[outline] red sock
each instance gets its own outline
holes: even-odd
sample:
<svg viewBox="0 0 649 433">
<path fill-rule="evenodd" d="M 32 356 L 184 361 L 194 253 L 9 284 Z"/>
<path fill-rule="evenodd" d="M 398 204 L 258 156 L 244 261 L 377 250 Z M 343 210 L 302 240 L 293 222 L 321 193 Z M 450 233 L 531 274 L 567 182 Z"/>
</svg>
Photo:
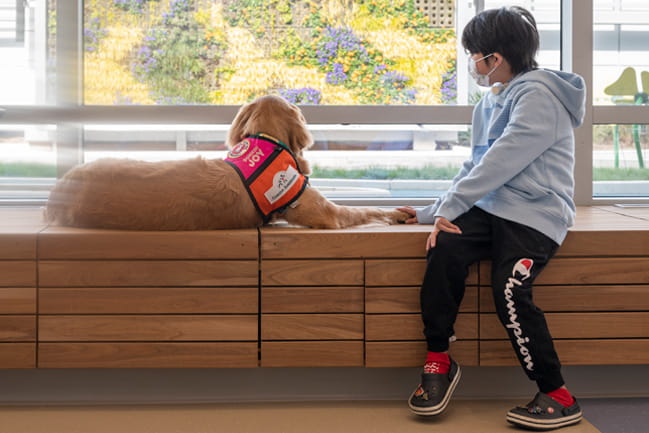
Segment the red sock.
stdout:
<svg viewBox="0 0 649 433">
<path fill-rule="evenodd" d="M 428 373 L 443 374 L 448 373 L 450 369 L 450 361 L 449 357 L 447 353 L 432 352 L 428 352 L 426 361 L 424 367 L 424 373 Z"/>
<path fill-rule="evenodd" d="M 569 407 L 576 401 L 566 388 L 559 388 L 547 394 L 556 401 L 561 404 L 565 407 Z"/>
</svg>

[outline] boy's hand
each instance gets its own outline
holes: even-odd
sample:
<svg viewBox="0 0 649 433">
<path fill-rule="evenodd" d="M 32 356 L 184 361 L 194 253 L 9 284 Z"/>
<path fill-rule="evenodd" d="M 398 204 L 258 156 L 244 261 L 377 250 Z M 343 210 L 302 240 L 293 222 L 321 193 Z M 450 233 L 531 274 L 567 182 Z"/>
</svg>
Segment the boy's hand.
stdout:
<svg viewBox="0 0 649 433">
<path fill-rule="evenodd" d="M 407 224 L 414 224 L 418 223 L 418 221 L 416 215 L 416 210 L 410 206 L 403 206 L 405 207 L 401 207 L 397 208 L 397 210 L 405 213 L 411 216 L 412 217 L 408 219 L 404 222 Z"/>
<path fill-rule="evenodd" d="M 427 252 L 430 248 L 435 248 L 437 236 L 440 231 L 451 233 L 460 234 L 462 233 L 460 228 L 452 223 L 444 217 L 437 217 L 434 224 L 433 229 L 427 240 L 426 245 L 426 250 Z"/>
</svg>

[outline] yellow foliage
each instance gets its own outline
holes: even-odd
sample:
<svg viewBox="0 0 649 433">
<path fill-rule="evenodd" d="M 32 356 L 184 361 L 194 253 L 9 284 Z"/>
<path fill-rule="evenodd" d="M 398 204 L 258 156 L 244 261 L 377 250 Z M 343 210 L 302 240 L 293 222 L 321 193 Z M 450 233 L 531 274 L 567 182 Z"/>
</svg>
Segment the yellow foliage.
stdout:
<svg viewBox="0 0 649 433">
<path fill-rule="evenodd" d="M 116 25 L 108 28 L 108 36 L 102 40 L 99 49 L 95 52 L 85 54 L 84 69 L 84 95 L 85 103 L 95 105 L 114 105 L 117 98 L 127 98 L 132 104 L 151 104 L 155 103 L 149 98 L 149 91 L 146 86 L 133 78 L 131 71 L 126 68 L 124 60 L 129 53 L 132 47 L 140 41 L 142 36 L 142 30 L 137 28 Z"/>
<path fill-rule="evenodd" d="M 220 88 L 211 93 L 211 103 L 238 105 L 247 101 L 252 96 L 271 89 L 286 88 L 313 88 L 322 91 L 322 104 L 359 104 L 358 96 L 347 88 L 326 83 L 326 75 L 316 69 L 302 66 L 288 66 L 285 62 L 267 57 L 251 33 L 243 28 L 230 27 L 224 17 L 221 2 L 212 2 L 197 12 L 195 17 L 200 24 L 210 30 L 208 37 L 227 40 L 228 50 L 218 67 L 234 72 L 221 76 Z M 396 67 L 391 67 L 411 78 L 409 85 L 417 90 L 415 104 L 439 104 L 441 99 L 439 92 L 442 74 L 448 70 L 456 55 L 455 40 L 451 38 L 446 44 L 423 44 L 418 38 L 401 29 L 401 24 L 398 19 L 374 18 L 365 8 L 354 5 L 354 14 L 350 16 L 349 9 L 344 0 L 325 0 L 314 4 L 335 23 L 356 28 L 370 29 L 359 35 L 368 40 L 377 49 L 369 48 L 368 52 L 373 55 L 380 51 L 382 55 L 377 60 L 390 59 L 396 62 Z M 141 42 L 145 29 L 155 24 L 161 15 L 161 11 L 168 8 L 170 0 L 148 3 L 150 9 L 144 24 L 131 14 L 124 13 L 107 4 L 105 0 L 86 0 L 86 10 L 99 17 L 103 23 L 116 23 L 106 29 L 110 32 L 100 43 L 97 51 L 85 54 L 85 102 L 89 104 L 114 104 L 117 97 L 127 98 L 134 104 L 154 104 L 149 97 L 149 89 L 134 78 L 130 70 L 128 57 Z M 368 69 L 364 64 L 360 69 L 353 69 L 352 78 L 369 82 L 370 78 L 359 71 Z M 348 53 L 339 60 L 343 65 L 345 72 L 349 72 L 354 53 Z M 307 53 L 303 51 L 296 54 L 303 56 Z"/>
<path fill-rule="evenodd" d="M 322 92 L 322 104 L 354 104 L 359 102 L 351 91 L 340 86 L 333 86 L 325 82 L 326 75 L 312 68 L 301 66 L 288 66 L 282 61 L 266 58 L 262 50 L 256 46 L 255 40 L 251 33 L 244 29 L 232 27 L 227 29 L 227 35 L 229 50 L 225 57 L 225 61 L 234 72 L 228 79 L 221 83 L 221 88 L 212 94 L 212 103 L 217 103 L 229 105 L 238 105 L 247 101 L 250 95 L 269 90 L 281 88 L 301 88 L 305 87 L 316 88 Z"/>
</svg>

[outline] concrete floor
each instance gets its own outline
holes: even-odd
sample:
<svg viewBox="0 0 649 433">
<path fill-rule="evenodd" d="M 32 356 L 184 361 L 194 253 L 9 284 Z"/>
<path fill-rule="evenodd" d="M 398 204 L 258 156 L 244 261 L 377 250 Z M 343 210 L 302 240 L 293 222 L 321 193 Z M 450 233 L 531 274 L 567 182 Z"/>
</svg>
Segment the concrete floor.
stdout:
<svg viewBox="0 0 649 433">
<path fill-rule="evenodd" d="M 411 414 L 403 401 L 342 402 L 258 403 L 183 405 L 21 406 L 0 406 L 0 431 L 15 433 L 97 433 L 134 432 L 141 433 L 199 433 L 216 432 L 239 433 L 331 433 L 342 432 L 365 433 L 440 433 L 444 432 L 463 433 L 511 433 L 519 430 L 505 422 L 505 413 L 519 402 L 511 400 L 458 400 L 452 402 L 445 413 L 439 417 L 425 418 Z M 584 419 L 580 424 L 562 429 L 561 433 L 602 433 Z"/>
</svg>

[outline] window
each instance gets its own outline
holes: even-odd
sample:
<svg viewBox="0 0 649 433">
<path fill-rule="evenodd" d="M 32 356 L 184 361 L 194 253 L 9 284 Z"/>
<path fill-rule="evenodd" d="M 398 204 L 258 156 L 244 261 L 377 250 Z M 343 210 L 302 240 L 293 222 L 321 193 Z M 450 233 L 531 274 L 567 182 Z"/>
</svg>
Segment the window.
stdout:
<svg viewBox="0 0 649 433">
<path fill-rule="evenodd" d="M 647 106 L 606 90 L 631 66 L 640 91 L 648 72 L 646 47 L 648 7 L 640 0 L 521 0 L 517 1 L 379 0 L 314 2 L 310 0 L 41 0 L 27 2 L 8 2 L 14 27 L 0 34 L 0 54 L 8 66 L 0 69 L 0 106 L 6 110 L 0 121 L 0 154 L 3 182 L 17 185 L 13 191 L 30 191 L 31 173 L 26 167 L 22 174 L 7 168 L 15 158 L 17 140 L 32 163 L 38 162 L 46 140 L 50 181 L 75 165 L 107 154 L 148 159 L 181 158 L 196 154 L 212 156 L 223 152 L 223 137 L 240 104 L 260 94 L 274 91 L 301 105 L 316 139 L 316 146 L 306 154 L 317 170 L 313 179 L 332 199 L 351 203 L 426 204 L 444 191 L 462 154 L 467 153 L 472 106 L 482 95 L 468 76 L 465 53 L 457 39 L 464 25 L 479 10 L 518 3 L 534 13 L 542 39 L 538 59 L 541 67 L 572 70 L 585 76 L 591 101 L 584 126 L 577 130 L 576 200 L 580 204 L 611 201 L 649 201 L 642 188 L 643 172 L 638 160 L 638 147 L 645 158 Z M 15 203 L 19 193 L 0 193 L 4 203 Z M 36 196 L 44 200 L 48 190 L 41 185 Z"/>
<path fill-rule="evenodd" d="M 594 12 L 593 38 L 594 42 L 593 63 L 593 104 L 616 107 L 603 113 L 615 114 L 615 108 L 626 106 L 640 107 L 649 105 L 649 48 L 646 43 L 649 37 L 649 4 L 643 1 L 627 0 L 597 0 L 593 2 Z M 628 123 L 624 121 L 593 125 L 593 197 L 645 197 L 649 196 L 646 186 L 649 180 L 649 172 L 645 162 L 649 145 L 649 139 L 646 122 Z"/>
</svg>

